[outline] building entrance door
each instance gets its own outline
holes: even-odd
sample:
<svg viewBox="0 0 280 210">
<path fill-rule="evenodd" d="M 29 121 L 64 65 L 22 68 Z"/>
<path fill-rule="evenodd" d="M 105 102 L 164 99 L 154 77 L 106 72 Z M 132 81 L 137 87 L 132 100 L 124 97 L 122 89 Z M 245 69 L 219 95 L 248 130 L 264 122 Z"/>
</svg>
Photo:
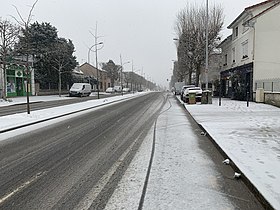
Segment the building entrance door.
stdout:
<svg viewBox="0 0 280 210">
<path fill-rule="evenodd" d="M 23 79 L 18 77 L 17 79 L 16 77 L 16 90 L 17 96 L 23 96 L 24 95 L 23 92 L 24 92 L 23 85 Z"/>
</svg>

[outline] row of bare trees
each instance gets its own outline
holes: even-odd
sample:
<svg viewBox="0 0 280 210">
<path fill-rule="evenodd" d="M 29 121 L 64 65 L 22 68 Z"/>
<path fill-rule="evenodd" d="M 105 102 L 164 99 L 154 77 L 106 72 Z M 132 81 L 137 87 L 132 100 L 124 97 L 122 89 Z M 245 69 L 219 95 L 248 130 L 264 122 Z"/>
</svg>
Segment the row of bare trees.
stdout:
<svg viewBox="0 0 280 210">
<path fill-rule="evenodd" d="M 189 4 L 177 14 L 177 19 L 175 25 L 175 31 L 177 35 L 176 44 L 177 48 L 178 66 L 177 70 L 174 76 L 180 81 L 184 81 L 189 84 L 196 83 L 194 84 L 198 86 L 200 82 L 200 75 L 205 66 L 206 46 L 206 32 L 207 12 L 205 5 L 198 6 L 194 4 Z M 219 34 L 222 28 L 224 18 L 223 13 L 223 9 L 219 6 L 215 5 L 209 8 L 208 19 L 208 50 L 211 60 L 211 53 L 217 46 L 220 42 L 220 38 Z M 195 81 L 193 81 L 193 75 L 195 75 Z"/>
</svg>

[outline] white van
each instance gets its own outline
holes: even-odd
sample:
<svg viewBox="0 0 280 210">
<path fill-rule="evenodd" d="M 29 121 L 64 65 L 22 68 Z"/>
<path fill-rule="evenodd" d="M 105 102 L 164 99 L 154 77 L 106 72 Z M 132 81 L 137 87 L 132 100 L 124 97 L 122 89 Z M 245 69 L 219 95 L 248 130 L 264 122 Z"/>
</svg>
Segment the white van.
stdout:
<svg viewBox="0 0 280 210">
<path fill-rule="evenodd" d="M 122 92 L 122 87 L 120 86 L 114 86 L 114 90 L 117 92 Z"/>
<path fill-rule="evenodd" d="M 91 93 L 91 84 L 87 83 L 74 83 L 70 89 L 69 94 L 70 98 L 72 96 L 81 96 L 79 97 L 85 96 L 89 96 Z"/>
</svg>

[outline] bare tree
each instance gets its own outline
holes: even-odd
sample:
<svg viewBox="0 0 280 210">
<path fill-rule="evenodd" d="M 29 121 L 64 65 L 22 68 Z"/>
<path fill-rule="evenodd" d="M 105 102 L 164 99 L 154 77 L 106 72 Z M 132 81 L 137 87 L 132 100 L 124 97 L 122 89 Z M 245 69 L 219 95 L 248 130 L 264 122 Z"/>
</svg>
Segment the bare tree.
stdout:
<svg viewBox="0 0 280 210">
<path fill-rule="evenodd" d="M 12 17 L 21 27 L 21 31 L 23 32 L 26 39 L 26 44 L 25 49 L 22 49 L 22 52 L 25 52 L 26 56 L 26 63 L 27 81 L 27 87 L 26 91 L 27 97 L 27 113 L 30 114 L 29 94 L 30 75 L 29 64 L 29 57 L 31 49 L 30 50 L 29 35 L 29 25 L 31 24 L 32 18 L 32 13 L 35 7 L 35 6 L 39 0 L 36 0 L 31 7 L 28 16 L 26 20 L 24 19 L 16 6 L 14 6 L 18 15 L 19 19 L 13 16 Z"/>
<path fill-rule="evenodd" d="M 7 83 L 6 79 L 7 75 L 7 66 L 8 58 L 11 54 L 18 37 L 19 33 L 19 27 L 8 20 L 1 20 L 0 18 L 0 56 L 2 61 L 3 69 L 3 99 L 6 100 L 7 88 Z"/>
<path fill-rule="evenodd" d="M 175 31 L 178 37 L 177 49 L 177 53 L 179 66 L 179 74 L 186 78 L 188 75 L 188 83 L 192 83 L 192 76 L 195 72 L 195 84 L 198 85 L 199 83 L 199 78 L 202 67 L 205 62 L 206 36 L 206 9 L 204 5 L 199 6 L 195 5 L 188 5 L 178 13 L 176 22 L 175 27 Z M 208 21 L 209 25 L 208 40 L 208 52 L 211 52 L 217 46 L 217 42 L 219 35 L 223 25 L 223 10 L 220 6 L 214 5 L 209 11 Z"/>
<path fill-rule="evenodd" d="M 72 55 L 74 51 L 74 46 L 71 40 L 67 40 L 63 38 L 59 38 L 53 47 L 53 50 L 50 55 L 50 60 L 52 60 L 51 64 L 53 67 L 58 73 L 58 85 L 59 97 L 61 97 L 61 92 L 62 82 L 61 75 L 67 73 L 71 74 L 69 70 L 71 70 L 77 65 L 76 60 L 76 58 Z"/>
</svg>

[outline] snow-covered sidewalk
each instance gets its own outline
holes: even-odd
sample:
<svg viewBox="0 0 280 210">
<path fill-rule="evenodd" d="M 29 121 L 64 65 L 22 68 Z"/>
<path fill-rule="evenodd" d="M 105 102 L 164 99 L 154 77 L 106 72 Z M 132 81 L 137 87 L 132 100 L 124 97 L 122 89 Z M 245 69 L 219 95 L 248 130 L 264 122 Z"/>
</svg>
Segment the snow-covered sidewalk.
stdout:
<svg viewBox="0 0 280 210">
<path fill-rule="evenodd" d="M 47 95 L 45 96 L 31 96 L 29 97 L 30 103 L 46 101 L 66 100 L 69 99 L 75 99 L 75 97 L 70 97 L 67 95 L 61 95 L 61 97 L 60 97 L 57 95 Z M 19 104 L 26 103 L 27 99 L 26 95 L 21 97 L 18 97 L 8 98 L 7 102 L 0 98 L 0 107 L 7 106 L 9 106 Z M 100 94 L 105 95 L 110 95 L 110 93 L 100 92 Z M 96 96 L 97 94 L 98 93 L 94 92 L 89 96 Z"/>
<path fill-rule="evenodd" d="M 280 209 L 280 108 L 269 105 L 251 102 L 248 108 L 245 102 L 237 101 L 226 99 L 222 99 L 222 106 L 218 106 L 218 100 L 214 98 L 213 104 L 205 105 L 185 105 L 186 108 L 194 118 L 209 134 L 229 157 L 240 169 L 272 206 L 276 209 Z"/>
</svg>

